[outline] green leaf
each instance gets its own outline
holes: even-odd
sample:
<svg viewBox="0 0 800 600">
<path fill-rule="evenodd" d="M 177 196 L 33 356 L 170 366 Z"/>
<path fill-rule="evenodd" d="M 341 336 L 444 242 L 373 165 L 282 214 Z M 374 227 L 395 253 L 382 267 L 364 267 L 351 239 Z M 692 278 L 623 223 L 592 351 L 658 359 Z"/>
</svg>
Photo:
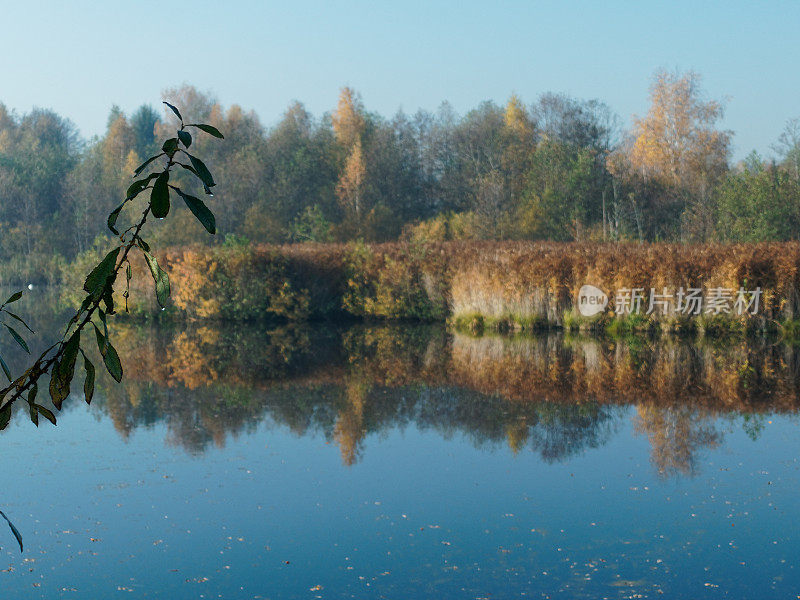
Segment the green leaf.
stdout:
<svg viewBox="0 0 800 600">
<path fill-rule="evenodd" d="M 100 296 L 105 288 L 107 280 L 112 274 L 116 265 L 116 261 L 121 248 L 117 247 L 106 255 L 106 256 L 91 272 L 87 277 L 83 289 L 94 297 Z"/>
<path fill-rule="evenodd" d="M 42 406 L 37 404 L 38 405 L 34 405 L 37 411 L 45 417 L 49 421 L 54 425 L 57 425 L 57 421 L 55 416 L 52 411 Z"/>
<path fill-rule="evenodd" d="M 105 304 L 107 314 L 115 314 L 114 306 L 113 293 L 113 286 L 106 286 L 103 294 L 102 299 Z"/>
<path fill-rule="evenodd" d="M 86 376 L 84 384 L 84 388 L 85 400 L 87 404 L 90 404 L 93 397 L 95 385 L 95 369 L 93 364 L 81 350 L 84 360 L 84 367 L 86 372 Z"/>
<path fill-rule="evenodd" d="M 12 407 L 11 403 L 7 403 L 0 411 L 0 430 L 4 430 L 8 425 L 10 421 L 12 412 Z"/>
<path fill-rule="evenodd" d="M 175 161 L 177 162 L 173 163 L 190 172 L 196 176 L 196 177 L 200 178 L 200 177 L 196 170 L 190 165 L 185 164 L 185 163 Z"/>
<path fill-rule="evenodd" d="M 4 306 L 11 303 L 15 302 L 21 298 L 23 294 L 23 292 L 21 291 L 17 291 L 4 302 L 3 305 Z"/>
<path fill-rule="evenodd" d="M 61 410 L 62 403 L 69 395 L 71 382 L 73 378 L 77 354 L 79 350 L 80 338 L 80 332 L 75 332 L 64 345 L 60 360 L 56 361 L 53 365 L 51 371 L 51 377 L 49 387 L 50 396 L 56 409 Z"/>
<path fill-rule="evenodd" d="M 170 138 L 165 141 L 162 147 L 162 149 L 168 156 L 172 156 L 178 148 L 178 138 Z"/>
<path fill-rule="evenodd" d="M 30 350 L 25 340 L 21 337 L 17 331 L 7 324 L 2 324 L 7 328 L 14 339 L 17 343 L 19 345 L 30 355 Z"/>
<path fill-rule="evenodd" d="M 103 334 L 106 341 L 105 345 L 100 349 L 102 356 L 106 356 L 109 335 L 106 315 L 102 309 L 98 309 L 98 314 L 101 321 L 103 325 Z"/>
<path fill-rule="evenodd" d="M 119 235 L 119 231 L 115 227 L 116 222 L 125 204 L 125 201 L 110 213 L 107 219 L 107 226 L 110 231 L 116 235 Z"/>
<path fill-rule="evenodd" d="M 134 181 L 129 187 L 126 192 L 126 200 L 130 200 L 134 198 L 149 185 L 150 181 L 158 176 L 160 172 L 151 173 L 144 178 Z"/>
<path fill-rule="evenodd" d="M 169 182 L 169 172 L 165 170 L 156 179 L 151 193 L 150 202 L 153 215 L 157 218 L 165 218 L 169 212 L 170 206 L 168 180 Z"/>
<path fill-rule="evenodd" d="M 103 357 L 106 368 L 111 375 L 117 382 L 121 381 L 123 375 L 123 371 L 119 357 L 114 347 L 106 339 L 97 327 L 93 323 L 99 349 L 100 348 L 107 347 L 106 353 Z"/>
<path fill-rule="evenodd" d="M 150 248 L 148 243 L 146 242 L 141 238 L 137 236 L 136 241 L 137 245 L 143 250 L 146 252 L 150 252 Z"/>
<path fill-rule="evenodd" d="M 31 420 L 32 421 L 34 425 L 38 427 L 38 412 L 33 404 L 29 404 L 29 412 Z"/>
<path fill-rule="evenodd" d="M 19 532 L 13 524 L 8 518 L 3 511 L 0 511 L 0 515 L 5 519 L 8 524 L 20 547 L 20 551 L 23 552 L 23 544 L 22 537 Z"/>
<path fill-rule="evenodd" d="M 23 319 L 14 313 L 5 309 L 3 309 L 4 312 L 22 324 L 29 332 L 34 333 L 35 333 L 27 324 Z"/>
<path fill-rule="evenodd" d="M 191 164 L 197 173 L 202 182 L 209 187 L 213 187 L 216 185 L 210 172 L 204 163 L 199 159 L 184 151 L 185 154 L 189 157 Z"/>
<path fill-rule="evenodd" d="M 188 126 L 193 126 L 198 128 L 203 131 L 215 137 L 220 139 L 224 139 L 223 134 L 216 128 L 210 125 L 204 124 L 191 124 Z"/>
<path fill-rule="evenodd" d="M 159 266 L 157 260 L 148 252 L 143 251 L 146 261 L 154 280 L 157 300 L 161 307 L 165 308 L 171 291 L 168 274 Z"/>
<path fill-rule="evenodd" d="M 12 380 L 12 377 L 9 369 L 7 365 L 3 359 L 1 355 L 0 358 L 0 369 L 1 367 L 9 382 L 13 381 Z"/>
<path fill-rule="evenodd" d="M 190 133 L 181 129 L 177 134 L 180 141 L 186 148 L 190 147 L 192 143 L 192 137 Z"/>
<path fill-rule="evenodd" d="M 91 295 L 84 298 L 78 311 L 73 315 L 69 321 L 65 330 L 64 335 L 68 332 L 69 328 L 79 320 L 82 314 L 89 306 L 92 302 L 93 298 Z"/>
<path fill-rule="evenodd" d="M 165 101 L 163 101 L 164 104 L 171 109 L 174 114 L 181 120 L 181 123 L 183 121 L 182 117 L 178 109 L 173 105 Z"/>
<path fill-rule="evenodd" d="M 60 411 L 64 399 L 68 396 L 69 389 L 64 389 L 60 375 L 60 365 L 58 361 L 55 361 L 51 369 L 51 376 L 49 384 L 49 391 L 53 405 Z"/>
<path fill-rule="evenodd" d="M 38 383 L 35 381 L 32 385 L 31 389 L 29 391 L 27 400 L 29 404 L 34 404 L 36 396 L 37 396 L 38 392 Z"/>
<path fill-rule="evenodd" d="M 177 187 L 172 187 L 183 199 L 190 210 L 196 217 L 210 234 L 215 234 L 216 230 L 214 214 L 211 211 L 200 199 L 185 193 Z"/>
<path fill-rule="evenodd" d="M 164 155 L 165 154 L 161 153 L 147 159 L 147 160 L 134 170 L 134 177 L 139 175 L 147 166 L 155 160 Z"/>
<path fill-rule="evenodd" d="M 74 370 L 80 343 L 80 332 L 76 332 L 68 340 L 64 347 L 59 366 L 59 376 L 68 394 L 71 382 L 74 375 Z"/>
</svg>

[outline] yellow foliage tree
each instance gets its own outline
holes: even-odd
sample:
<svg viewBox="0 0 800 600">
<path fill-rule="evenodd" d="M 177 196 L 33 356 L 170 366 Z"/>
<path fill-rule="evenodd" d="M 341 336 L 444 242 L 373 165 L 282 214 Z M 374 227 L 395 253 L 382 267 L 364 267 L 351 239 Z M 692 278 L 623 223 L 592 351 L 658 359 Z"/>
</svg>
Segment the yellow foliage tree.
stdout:
<svg viewBox="0 0 800 600">
<path fill-rule="evenodd" d="M 512 94 L 507 103 L 504 115 L 505 126 L 507 130 L 522 138 L 529 136 L 533 136 L 534 130 L 534 126 L 525 109 L 524 105 L 520 99 L 516 94 Z"/>
<path fill-rule="evenodd" d="M 358 220 L 361 215 L 361 208 L 363 193 L 364 183 L 366 176 L 366 167 L 360 139 L 356 141 L 348 157 L 343 171 L 336 188 L 337 197 L 344 208 Z"/>
<path fill-rule="evenodd" d="M 345 87 L 341 91 L 336 109 L 331 118 L 334 131 L 337 141 L 345 148 L 350 149 L 360 140 L 365 128 L 364 109 L 359 94 L 349 87 Z"/>
<path fill-rule="evenodd" d="M 696 191 L 726 169 L 731 133 L 715 129 L 715 123 L 724 116 L 721 103 L 712 100 L 704 101 L 701 92 L 699 75 L 691 71 L 681 74 L 661 70 L 656 73 L 650 94 L 651 106 L 646 117 L 634 119 L 633 139 L 629 152 L 629 159 L 632 167 L 645 178 L 653 178 L 666 185 L 679 186 Z"/>
<path fill-rule="evenodd" d="M 130 174 L 141 161 L 133 149 L 135 145 L 135 133 L 125 117 L 120 114 L 110 125 L 103 143 L 103 176 L 106 183 L 110 188 L 110 192 L 115 196 L 121 195 L 129 182 Z"/>
<path fill-rule="evenodd" d="M 505 146 L 502 157 L 502 167 L 505 180 L 505 184 L 509 191 L 512 204 L 517 203 L 522 194 L 525 183 L 524 175 L 530 167 L 530 161 L 534 151 L 536 142 L 535 133 L 535 125 L 522 102 L 516 94 L 512 94 L 506 106 L 504 114 L 504 128 Z"/>
</svg>

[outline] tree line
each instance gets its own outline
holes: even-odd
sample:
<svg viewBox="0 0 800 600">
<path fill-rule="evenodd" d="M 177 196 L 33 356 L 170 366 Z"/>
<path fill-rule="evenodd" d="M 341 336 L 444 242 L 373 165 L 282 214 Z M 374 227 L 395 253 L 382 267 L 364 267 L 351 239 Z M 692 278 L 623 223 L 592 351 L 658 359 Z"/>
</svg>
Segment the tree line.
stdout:
<svg viewBox="0 0 800 600">
<path fill-rule="evenodd" d="M 228 143 L 216 146 L 198 139 L 223 191 L 211 200 L 223 241 L 292 242 L 483 239 L 590 241 L 636 240 L 686 242 L 784 240 L 800 238 L 800 120 L 790 121 L 775 145 L 777 159 L 766 160 L 754 153 L 738 164 L 730 164 L 731 132 L 719 128 L 724 106 L 704 96 L 698 74 L 658 71 L 652 80 L 649 111 L 627 129 L 604 102 L 546 93 L 529 105 L 513 94 L 504 106 L 487 101 L 460 117 L 446 102 L 436 112 L 398 113 L 389 119 L 366 109 L 357 91 L 344 87 L 333 110 L 317 118 L 295 101 L 272 127 L 264 126 L 257 115 L 235 105 L 225 109 L 214 97 L 189 86 L 165 90 L 165 99 L 225 132 Z M 54 255 L 67 259 L 103 243 L 106 214 L 119 203 L 140 160 L 157 151 L 156 140 L 173 127 L 172 116 L 145 105 L 128 115 L 112 107 L 104 135 L 86 141 L 67 118 L 41 108 L 19 116 L 0 107 L 0 262 L 44 266 Z M 162 244 L 183 245 L 202 237 L 190 212 L 176 211 L 181 226 L 159 232 Z"/>
</svg>

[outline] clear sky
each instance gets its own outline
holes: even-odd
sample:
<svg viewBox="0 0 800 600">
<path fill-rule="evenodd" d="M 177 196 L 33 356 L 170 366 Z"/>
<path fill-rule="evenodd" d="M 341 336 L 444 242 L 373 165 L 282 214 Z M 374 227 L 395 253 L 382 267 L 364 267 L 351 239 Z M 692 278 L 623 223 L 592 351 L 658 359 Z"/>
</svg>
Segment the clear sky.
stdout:
<svg viewBox="0 0 800 600">
<path fill-rule="evenodd" d="M 130 112 L 145 101 L 156 105 L 164 88 L 186 83 L 214 93 L 225 106 L 235 103 L 256 111 L 267 126 L 275 122 L 294 98 L 318 115 L 334 107 L 340 86 L 350 85 L 360 92 L 368 109 L 389 116 L 399 108 L 412 113 L 421 108 L 433 110 L 446 99 L 462 114 L 483 100 L 505 101 L 513 91 L 528 103 L 547 90 L 606 101 L 629 125 L 631 115 L 646 113 L 651 75 L 659 67 L 700 72 L 707 97 L 726 100 L 727 113 L 723 126 L 734 131 L 734 157 L 741 158 L 754 148 L 766 155 L 788 119 L 800 116 L 800 2 L 671 2 L 399 1 L 216 1 L 81 1 L 1 0 L 0 5 L 0 102 L 21 113 L 35 106 L 51 108 L 74 121 L 84 136 L 102 133 L 112 103 Z"/>
</svg>

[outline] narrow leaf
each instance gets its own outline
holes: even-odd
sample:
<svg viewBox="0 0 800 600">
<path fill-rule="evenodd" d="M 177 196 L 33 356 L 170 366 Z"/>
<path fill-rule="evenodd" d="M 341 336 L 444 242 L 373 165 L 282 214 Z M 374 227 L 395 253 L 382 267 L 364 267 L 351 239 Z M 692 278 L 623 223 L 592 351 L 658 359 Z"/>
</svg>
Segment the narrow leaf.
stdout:
<svg viewBox="0 0 800 600">
<path fill-rule="evenodd" d="M 169 212 L 170 207 L 168 182 L 169 180 L 169 172 L 165 170 L 156 178 L 150 197 L 150 202 L 153 215 L 157 218 L 165 218 Z"/>
<path fill-rule="evenodd" d="M 141 238 L 137 236 L 136 241 L 137 245 L 143 250 L 146 252 L 150 252 L 150 248 L 148 243 L 146 242 Z"/>
<path fill-rule="evenodd" d="M 9 297 L 3 305 L 6 305 L 15 302 L 21 298 L 23 293 L 21 292 L 23 291 L 17 291 Z"/>
<path fill-rule="evenodd" d="M 119 231 L 115 227 L 116 222 L 125 204 L 125 201 L 110 213 L 107 219 L 107 226 L 110 231 L 116 235 L 119 235 Z"/>
<path fill-rule="evenodd" d="M 75 365 L 80 343 L 80 333 L 76 332 L 70 338 L 65 345 L 59 366 L 59 375 L 62 387 L 65 388 L 67 395 L 68 395 L 71 382 L 73 378 Z"/>
<path fill-rule="evenodd" d="M 23 544 L 22 537 L 19 532 L 3 511 L 0 511 L 0 515 L 5 519 L 8 524 L 20 547 L 20 551 L 23 552 Z"/>
<path fill-rule="evenodd" d="M 134 181 L 129 187 L 126 192 L 126 200 L 130 200 L 134 198 L 146 188 L 149 184 L 151 180 L 157 178 L 160 172 L 150 173 L 150 174 L 144 178 Z"/>
<path fill-rule="evenodd" d="M 35 333 L 27 324 L 23 319 L 14 313 L 5 309 L 4 308 L 4 312 L 22 324 L 29 332 L 34 333 Z"/>
<path fill-rule="evenodd" d="M 165 101 L 163 101 L 164 104 L 171 109 L 174 114 L 182 121 L 183 121 L 182 117 L 178 109 L 173 105 Z"/>
<path fill-rule="evenodd" d="M 2 324 L 7 328 L 14 339 L 17 343 L 19 345 L 26 351 L 26 353 L 30 354 L 30 350 L 25 340 L 21 337 L 17 331 L 7 324 Z"/>
<path fill-rule="evenodd" d="M 102 309 L 98 309 L 99 317 L 103 325 L 103 334 L 106 341 L 105 342 L 104 346 L 100 349 L 102 356 L 105 356 L 107 349 L 109 336 L 106 315 Z"/>
<path fill-rule="evenodd" d="M 175 164 L 192 173 L 197 177 L 199 178 L 200 177 L 196 170 L 190 165 L 184 164 L 186 163 L 178 162 L 176 160 Z"/>
<path fill-rule="evenodd" d="M 216 128 L 210 125 L 204 124 L 191 124 L 188 126 L 193 126 L 198 128 L 203 131 L 215 137 L 220 139 L 224 139 L 223 134 Z"/>
<path fill-rule="evenodd" d="M 215 219 L 214 215 L 211 211 L 200 199 L 185 193 L 177 187 L 172 187 L 182 198 L 190 210 L 196 217 L 210 234 L 215 234 L 216 230 L 215 225 Z"/>
<path fill-rule="evenodd" d="M 84 360 L 84 367 L 86 372 L 86 376 L 84 384 L 84 388 L 85 400 L 87 404 L 91 403 L 93 397 L 95 384 L 95 369 L 93 364 L 81 350 Z"/>
<path fill-rule="evenodd" d="M 31 420 L 38 428 L 38 412 L 36 409 L 35 399 L 38 391 L 38 387 L 37 383 L 34 383 L 28 395 L 29 411 Z"/>
<path fill-rule="evenodd" d="M 1 355 L 0 357 L 0 365 L 9 382 L 13 381 L 12 380 L 11 374 L 9 369 L 6 363 L 3 359 Z"/>
<path fill-rule="evenodd" d="M 57 421 L 55 415 L 48 409 L 42 406 L 37 404 L 35 407 L 37 411 L 41 414 L 49 421 L 54 425 L 57 425 Z"/>
<path fill-rule="evenodd" d="M 62 381 L 60 377 L 60 366 L 58 361 L 56 361 L 51 368 L 51 378 L 49 384 L 49 392 L 53 403 L 56 409 L 60 410 L 64 399 L 68 396 L 68 389 L 66 392 L 61 384 Z"/>
<path fill-rule="evenodd" d="M 106 368 L 111 375 L 117 382 L 121 381 L 123 375 L 123 371 L 119 357 L 114 347 L 108 342 L 106 340 L 95 324 L 94 328 L 97 339 L 98 347 L 103 348 L 103 346 L 107 346 L 106 355 L 103 357 Z"/>
<path fill-rule="evenodd" d="M 79 309 L 73 316 L 69 321 L 65 330 L 64 334 L 65 336 L 71 326 L 77 322 L 82 314 L 88 307 L 91 303 L 94 298 L 90 295 L 83 300 Z"/>
<path fill-rule="evenodd" d="M 109 285 L 104 289 L 102 299 L 105 304 L 107 314 L 115 314 L 114 306 L 113 293 L 113 286 Z"/>
<path fill-rule="evenodd" d="M 7 403 L 0 411 L 0 430 L 5 430 L 9 423 L 11 418 L 12 412 L 12 407 L 11 403 Z"/>
<path fill-rule="evenodd" d="M 192 137 L 190 133 L 181 129 L 177 134 L 180 141 L 186 148 L 190 147 L 192 143 Z"/>
<path fill-rule="evenodd" d="M 134 176 L 138 176 L 148 165 L 161 156 L 163 156 L 163 153 L 153 156 L 148 159 L 138 167 L 134 170 Z"/>
<path fill-rule="evenodd" d="M 161 307 L 165 308 L 171 291 L 168 274 L 159 266 L 157 260 L 149 252 L 144 252 L 145 259 L 150 270 L 154 280 L 157 300 Z"/>
<path fill-rule="evenodd" d="M 184 151 L 187 156 L 189 157 L 191 164 L 197 173 L 202 182 L 209 187 L 213 187 L 216 185 L 210 172 L 204 163 L 199 159 Z"/>
<path fill-rule="evenodd" d="M 106 255 L 106 256 L 92 271 L 87 277 L 83 289 L 93 296 L 99 296 L 103 290 L 109 277 L 113 272 L 120 249 L 121 248 L 117 247 Z"/>
</svg>

